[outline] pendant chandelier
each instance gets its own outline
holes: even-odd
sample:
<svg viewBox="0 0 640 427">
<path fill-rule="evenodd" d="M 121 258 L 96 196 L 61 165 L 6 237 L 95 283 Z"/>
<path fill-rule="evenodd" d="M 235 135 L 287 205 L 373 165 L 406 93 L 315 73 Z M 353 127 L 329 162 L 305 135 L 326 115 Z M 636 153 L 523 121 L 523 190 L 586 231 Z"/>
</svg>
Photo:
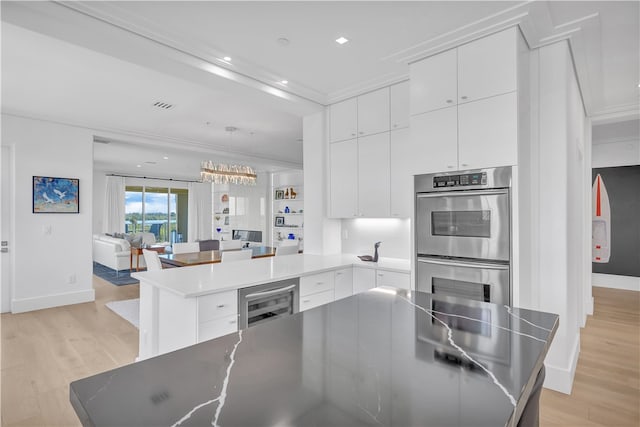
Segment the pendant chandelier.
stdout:
<svg viewBox="0 0 640 427">
<path fill-rule="evenodd" d="M 211 161 L 205 161 L 201 163 L 201 178 L 202 182 L 212 182 L 216 184 L 225 184 L 229 183 L 247 185 L 255 185 L 257 180 L 257 176 L 253 169 L 249 166 L 234 165 L 220 164 L 216 164 Z"/>
</svg>

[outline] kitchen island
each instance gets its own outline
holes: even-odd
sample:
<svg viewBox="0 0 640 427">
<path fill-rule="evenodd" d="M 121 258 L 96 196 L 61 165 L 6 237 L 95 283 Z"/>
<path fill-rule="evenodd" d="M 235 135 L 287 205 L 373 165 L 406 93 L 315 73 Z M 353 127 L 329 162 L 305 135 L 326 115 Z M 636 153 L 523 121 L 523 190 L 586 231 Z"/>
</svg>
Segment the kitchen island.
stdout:
<svg viewBox="0 0 640 427">
<path fill-rule="evenodd" d="M 116 426 L 265 426 L 280 425 L 303 426 L 381 425 L 398 426 L 516 426 L 527 403 L 558 324 L 556 315 L 467 300 L 384 287 L 380 287 L 279 320 L 272 321 L 71 383 L 70 400 L 83 425 Z"/>
<path fill-rule="evenodd" d="M 380 285 L 410 288 L 410 262 L 406 260 L 382 258 L 376 263 L 360 261 L 355 255 L 319 255 L 299 254 L 285 256 L 254 259 L 229 263 L 209 264 L 136 273 L 131 276 L 140 280 L 140 308 L 139 361 L 148 358 L 233 332 L 238 330 L 238 290 L 260 285 L 300 278 L 300 311 Z M 354 267 L 369 274 L 351 274 Z M 358 287 L 357 280 L 364 283 Z"/>
</svg>

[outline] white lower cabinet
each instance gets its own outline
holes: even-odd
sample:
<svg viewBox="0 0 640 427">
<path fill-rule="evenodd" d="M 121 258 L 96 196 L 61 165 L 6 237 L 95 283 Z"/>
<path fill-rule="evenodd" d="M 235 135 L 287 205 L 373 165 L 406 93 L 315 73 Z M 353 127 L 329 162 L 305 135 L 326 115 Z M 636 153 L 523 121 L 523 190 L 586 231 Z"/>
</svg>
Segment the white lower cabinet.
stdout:
<svg viewBox="0 0 640 427">
<path fill-rule="evenodd" d="M 300 277 L 300 295 L 305 296 L 329 290 L 334 291 L 334 274 L 333 270 L 328 272 Z"/>
<path fill-rule="evenodd" d="M 334 301 L 334 270 L 322 273 L 300 277 L 300 290 L 299 311 L 301 312 Z"/>
<path fill-rule="evenodd" d="M 368 290 L 376 287 L 376 274 L 374 269 L 369 268 L 357 267 L 353 267 L 353 294 L 357 294 Z"/>
<path fill-rule="evenodd" d="M 334 273 L 334 300 L 337 300 L 353 295 L 353 268 L 346 268 L 344 269 L 336 270 Z"/>
<path fill-rule="evenodd" d="M 306 310 L 310 309 L 332 302 L 334 299 L 334 290 L 328 290 L 322 292 L 310 295 L 300 297 L 299 311 L 302 312 Z"/>
<path fill-rule="evenodd" d="M 410 277 L 410 273 L 403 273 L 378 269 L 376 272 L 376 286 L 388 286 L 405 289 L 411 289 Z"/>
<path fill-rule="evenodd" d="M 198 321 L 197 334 L 197 343 L 215 338 L 238 331 L 238 315 L 237 290 L 232 291 L 224 292 L 202 296 L 197 298 L 197 317 Z"/>
<path fill-rule="evenodd" d="M 221 318 L 198 324 L 198 333 L 197 340 L 200 342 L 212 339 L 238 331 L 238 315 L 231 315 L 226 317 Z"/>
</svg>

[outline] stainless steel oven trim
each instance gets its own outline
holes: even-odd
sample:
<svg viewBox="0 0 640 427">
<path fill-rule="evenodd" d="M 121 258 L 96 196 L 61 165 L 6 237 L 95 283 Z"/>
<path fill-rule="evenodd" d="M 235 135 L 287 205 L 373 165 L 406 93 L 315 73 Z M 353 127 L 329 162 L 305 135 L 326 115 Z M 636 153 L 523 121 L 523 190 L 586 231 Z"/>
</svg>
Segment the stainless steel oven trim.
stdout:
<svg viewBox="0 0 640 427">
<path fill-rule="evenodd" d="M 451 190 L 447 192 L 429 193 L 417 193 L 416 196 L 418 198 L 429 198 L 444 197 L 448 197 L 465 196 L 463 197 L 473 196 L 500 195 L 504 194 L 509 195 L 509 189 L 488 189 L 486 190 Z"/>
<path fill-rule="evenodd" d="M 415 176 L 414 184 L 415 184 L 415 193 L 434 192 L 463 191 L 478 189 L 511 188 L 512 184 L 512 166 L 501 167 L 447 172 L 425 174 Z M 433 187 L 433 178 L 437 176 L 454 176 L 464 174 L 484 173 L 486 173 L 487 178 L 485 184 L 479 185 L 470 185 L 458 187 Z"/>
<path fill-rule="evenodd" d="M 287 291 L 296 287 L 298 285 L 291 285 L 289 286 L 275 289 L 267 291 L 253 293 L 245 295 L 244 298 L 249 299 L 271 295 L 281 293 Z"/>
<path fill-rule="evenodd" d="M 479 268 L 484 269 L 507 270 L 511 267 L 507 264 L 488 263 L 473 261 L 463 261 L 456 259 L 445 259 L 441 260 L 432 258 L 420 257 L 419 255 L 418 262 L 442 265 L 447 266 L 460 267 Z"/>
<path fill-rule="evenodd" d="M 512 296 L 512 291 L 511 287 L 512 279 L 512 273 L 510 263 L 504 263 L 502 264 L 473 261 L 469 260 L 461 261 L 458 259 L 446 259 L 427 257 L 420 257 L 416 260 L 421 264 L 416 264 L 416 282 L 415 287 L 417 291 L 427 292 L 432 294 L 432 288 L 431 281 L 432 273 L 425 276 L 420 273 L 422 269 L 421 265 L 433 264 L 441 267 L 447 267 L 480 270 L 485 270 L 494 280 L 499 279 L 501 274 L 506 271 L 508 276 L 505 281 L 498 281 L 483 283 L 482 284 L 491 286 L 492 303 L 500 305 L 506 304 L 511 306 Z M 453 269 L 448 276 L 437 276 L 447 279 L 469 281 L 469 279 L 454 276 Z M 429 277 L 426 288 L 424 280 Z"/>
<path fill-rule="evenodd" d="M 276 295 L 280 293 L 292 293 L 292 314 L 299 313 L 299 277 L 290 279 L 267 283 L 239 289 L 238 292 L 238 304 L 239 328 L 244 329 L 248 328 L 248 303 L 252 300 L 271 295 Z"/>
</svg>

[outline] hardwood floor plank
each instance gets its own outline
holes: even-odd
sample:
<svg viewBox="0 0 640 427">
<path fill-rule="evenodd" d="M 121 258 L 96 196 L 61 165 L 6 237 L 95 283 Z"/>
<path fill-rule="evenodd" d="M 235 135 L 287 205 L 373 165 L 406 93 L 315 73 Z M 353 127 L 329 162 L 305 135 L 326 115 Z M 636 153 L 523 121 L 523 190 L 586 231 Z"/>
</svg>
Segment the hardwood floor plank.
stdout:
<svg viewBox="0 0 640 427">
<path fill-rule="evenodd" d="M 544 389 L 541 398 L 541 426 L 569 426 L 573 427 L 598 425 L 605 426 L 640 426 L 640 292 L 595 287 L 593 291 L 595 304 L 594 315 L 588 318 L 585 328 L 581 330 L 581 350 L 571 396 Z"/>
</svg>

